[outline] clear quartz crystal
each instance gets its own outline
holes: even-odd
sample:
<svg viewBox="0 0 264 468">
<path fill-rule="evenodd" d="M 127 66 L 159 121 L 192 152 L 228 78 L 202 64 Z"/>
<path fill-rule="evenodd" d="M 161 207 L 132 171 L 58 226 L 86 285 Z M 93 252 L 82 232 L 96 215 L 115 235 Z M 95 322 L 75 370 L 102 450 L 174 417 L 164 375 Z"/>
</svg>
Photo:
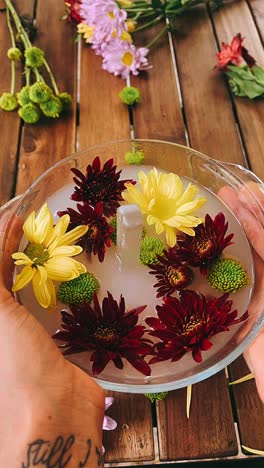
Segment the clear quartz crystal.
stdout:
<svg viewBox="0 0 264 468">
<path fill-rule="evenodd" d="M 130 268 L 139 264 L 141 237 L 142 239 L 142 232 L 143 218 L 140 210 L 137 205 L 132 204 L 130 205 L 124 205 L 119 207 L 117 211 L 117 253 L 120 263 L 120 268 L 122 269 Z"/>
</svg>

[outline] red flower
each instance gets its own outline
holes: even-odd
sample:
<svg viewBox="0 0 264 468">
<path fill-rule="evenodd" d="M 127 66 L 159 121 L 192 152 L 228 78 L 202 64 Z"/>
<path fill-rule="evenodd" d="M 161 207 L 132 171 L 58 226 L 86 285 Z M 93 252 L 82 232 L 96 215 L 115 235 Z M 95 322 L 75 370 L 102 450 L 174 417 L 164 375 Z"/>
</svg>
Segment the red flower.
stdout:
<svg viewBox="0 0 264 468">
<path fill-rule="evenodd" d="M 181 264 L 177 256 L 177 251 L 172 248 L 167 251 L 164 251 L 164 256 L 156 256 L 159 261 L 159 264 L 148 265 L 151 271 L 148 273 L 155 275 L 158 280 L 158 282 L 154 284 L 154 287 L 157 288 L 157 298 L 172 294 L 177 290 L 180 290 L 186 287 L 192 282 L 193 276 L 191 269 L 187 266 Z"/>
<path fill-rule="evenodd" d="M 68 0 L 64 2 L 66 11 L 67 19 L 70 22 L 77 24 L 81 23 L 83 20 L 79 12 L 80 10 L 81 0 Z"/>
<path fill-rule="evenodd" d="M 145 327 L 137 324 L 139 314 L 144 310 L 146 306 L 141 306 L 126 312 L 124 299 L 121 295 L 119 304 L 108 291 L 108 295 L 102 300 L 102 307 L 100 306 L 96 294 L 94 297 L 94 302 L 93 306 L 86 303 L 76 306 L 70 306 L 71 313 L 65 310 L 61 310 L 62 318 L 62 329 L 55 333 L 53 338 L 66 343 L 62 346 L 66 348 L 64 355 L 73 354 L 88 351 L 93 351 L 90 360 L 93 362 L 92 369 L 93 374 L 97 375 L 102 372 L 108 363 L 112 360 L 118 369 L 123 369 L 123 359 L 125 359 L 136 369 L 144 375 L 151 375 L 151 369 L 144 359 L 146 355 L 152 354 L 152 342 L 144 337 Z"/>
<path fill-rule="evenodd" d="M 97 255 L 100 262 L 104 261 L 105 251 L 105 247 L 111 247 L 111 236 L 114 230 L 114 228 L 109 224 L 104 216 L 102 216 L 103 210 L 103 203 L 101 202 L 96 204 L 95 209 L 86 203 L 82 204 L 77 203 L 77 211 L 69 207 L 66 211 L 57 212 L 60 217 L 67 213 L 70 217 L 70 222 L 69 229 L 72 229 L 77 226 L 82 225 L 87 225 L 89 228 L 87 233 L 78 242 L 87 253 Z"/>
<path fill-rule="evenodd" d="M 184 290 L 180 292 L 180 300 L 170 296 L 164 297 L 162 306 L 156 307 L 159 318 L 150 317 L 146 319 L 146 323 L 154 330 L 150 334 L 160 339 L 159 343 L 155 345 L 156 351 L 156 357 L 151 359 L 150 364 L 170 359 L 177 362 L 187 351 L 192 351 L 193 359 L 197 362 L 202 362 L 202 357 L 201 352 L 210 349 L 213 344 L 209 338 L 221 332 L 229 330 L 229 326 L 242 322 L 249 316 L 247 311 L 238 319 L 236 318 L 238 314 L 237 310 L 231 311 L 232 307 L 232 301 L 228 300 L 228 294 L 225 294 L 219 298 L 206 298 L 202 295 L 190 290 Z"/>
<path fill-rule="evenodd" d="M 242 46 L 244 39 L 239 32 L 233 39 L 230 45 L 223 42 L 222 45 L 222 50 L 217 54 L 218 60 L 217 64 L 218 68 L 225 71 L 228 65 L 232 65 L 231 64 L 239 66 L 241 63 L 246 62 L 249 67 L 252 67 L 256 62 L 254 58 L 250 56 L 246 48 Z"/>
<path fill-rule="evenodd" d="M 232 233 L 225 237 L 228 227 L 228 222 L 225 222 L 225 215 L 221 212 L 215 216 L 214 220 L 207 213 L 204 223 L 194 228 L 195 236 L 182 235 L 177 238 L 178 243 L 177 254 L 179 261 L 186 262 L 189 266 L 200 267 L 200 271 L 203 276 L 208 275 L 208 269 L 213 260 L 215 260 L 227 246 L 232 244 L 231 240 L 235 234 Z"/>
<path fill-rule="evenodd" d="M 100 157 L 96 157 L 91 165 L 87 165 L 86 173 L 85 175 L 77 169 L 73 168 L 70 170 L 76 175 L 73 179 L 77 186 L 75 186 L 74 191 L 71 197 L 72 200 L 86 202 L 94 207 L 99 202 L 103 202 L 103 214 L 107 217 L 115 215 L 118 207 L 121 206 L 119 202 L 123 200 L 121 194 L 121 192 L 125 190 L 125 183 L 136 183 L 131 180 L 119 180 L 121 172 L 122 171 L 116 172 L 116 165 L 113 165 L 113 159 L 110 159 L 101 167 Z"/>
</svg>

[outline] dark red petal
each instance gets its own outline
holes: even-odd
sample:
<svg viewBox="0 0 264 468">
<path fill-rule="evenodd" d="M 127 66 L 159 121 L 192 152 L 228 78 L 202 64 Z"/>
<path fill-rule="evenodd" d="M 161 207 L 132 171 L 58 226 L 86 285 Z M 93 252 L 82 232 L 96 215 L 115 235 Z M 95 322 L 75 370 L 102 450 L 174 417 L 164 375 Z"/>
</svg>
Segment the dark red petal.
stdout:
<svg viewBox="0 0 264 468">
<path fill-rule="evenodd" d="M 202 356 L 200 348 L 193 348 L 192 353 L 193 359 L 198 363 L 202 362 Z"/>
</svg>

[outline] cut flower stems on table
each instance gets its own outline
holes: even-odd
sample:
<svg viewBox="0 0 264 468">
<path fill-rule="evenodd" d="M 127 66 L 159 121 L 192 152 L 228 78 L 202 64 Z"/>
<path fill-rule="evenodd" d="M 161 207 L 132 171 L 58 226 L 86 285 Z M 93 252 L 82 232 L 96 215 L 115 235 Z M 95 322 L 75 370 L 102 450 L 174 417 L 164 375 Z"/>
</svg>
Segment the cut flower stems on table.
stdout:
<svg viewBox="0 0 264 468">
<path fill-rule="evenodd" d="M 10 92 L 4 92 L 0 98 L 0 107 L 6 111 L 12 111 L 18 109 L 18 114 L 26 123 L 33 124 L 37 123 L 42 116 L 49 118 L 57 118 L 65 111 L 69 110 L 72 99 L 69 93 L 59 91 L 55 78 L 46 59 L 44 51 L 38 47 L 33 46 L 28 33 L 22 21 L 14 7 L 11 0 L 5 0 L 7 24 L 10 34 L 12 47 L 8 49 L 7 53 L 11 66 L 11 81 Z M 24 68 L 25 84 L 19 92 L 15 93 L 15 85 L 16 75 L 22 75 L 22 70 L 18 73 L 16 69 L 18 62 Z M 48 74 L 50 85 L 46 83 L 43 74 L 43 69 Z"/>
<path fill-rule="evenodd" d="M 73 206 L 58 212 L 59 220 L 56 225 L 46 203 L 37 215 L 33 211 L 22 225 L 27 244 L 23 252 L 13 254 L 16 266 L 24 269 L 16 275 L 13 291 L 18 291 L 32 281 L 34 292 L 40 305 L 46 308 L 56 303 L 56 298 L 66 305 L 61 311 L 61 326 L 53 336 L 65 355 L 87 353 L 87 361 L 91 362 L 92 374 L 99 375 L 111 361 L 120 372 L 126 363 L 145 376 L 151 376 L 151 366 L 166 360 L 175 362 L 190 352 L 197 363 L 202 361 L 204 352 L 213 347 L 213 336 L 247 319 L 247 311 L 240 316 L 227 294 L 215 296 L 214 287 L 220 292 L 236 292 L 250 282 L 247 272 L 239 261 L 226 255 L 226 249 L 235 242 L 234 234 L 228 231 L 228 222 L 221 211 L 213 219 L 208 212 L 205 216 L 199 216 L 199 210 L 208 200 L 199 194 L 199 187 L 180 178 L 177 174 L 161 172 L 155 168 L 138 170 L 136 180 L 122 178 L 122 170 L 118 170 L 112 158 L 103 163 L 98 155 L 87 167 L 85 173 L 72 167 L 73 183 L 70 198 Z M 144 322 L 142 314 L 148 304 L 141 305 L 140 299 L 126 307 L 125 291 L 115 299 L 110 291 L 105 295 L 99 273 L 93 275 L 93 265 L 108 261 L 108 249 L 118 252 L 118 209 L 127 204 L 136 204 L 144 222 L 138 231 L 140 248 L 138 262 L 145 273 L 153 278 L 153 293 L 157 298 L 156 310 L 148 311 Z M 210 294 L 205 295 L 198 291 L 191 289 L 197 274 L 211 290 Z M 85 251 L 85 265 L 70 257 L 78 255 Z M 115 282 L 115 270 L 112 275 Z M 142 153 L 139 147 L 135 150 Z"/>
</svg>

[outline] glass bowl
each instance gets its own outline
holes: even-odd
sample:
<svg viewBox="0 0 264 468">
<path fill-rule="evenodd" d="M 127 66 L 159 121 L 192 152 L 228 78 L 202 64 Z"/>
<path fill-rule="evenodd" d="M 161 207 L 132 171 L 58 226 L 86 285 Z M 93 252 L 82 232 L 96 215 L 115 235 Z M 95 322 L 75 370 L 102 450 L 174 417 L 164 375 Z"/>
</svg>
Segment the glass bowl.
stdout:
<svg viewBox="0 0 264 468">
<path fill-rule="evenodd" d="M 254 267 L 250 243 L 242 227 L 228 207 L 217 196 L 220 189 L 227 186 L 237 191 L 243 191 L 245 204 L 250 211 L 260 232 L 264 231 L 259 217 L 264 215 L 264 211 L 255 194 L 254 183 L 263 184 L 253 173 L 236 164 L 218 162 L 192 149 L 173 143 L 151 140 L 128 140 L 113 142 L 96 146 L 70 156 L 57 163 L 36 180 L 24 194 L 9 202 L 0 209 L 0 246 L 6 286 L 11 289 L 15 272 L 11 254 L 19 250 L 23 244 L 22 224 L 33 210 L 37 212 L 46 200 L 55 218 L 57 210 L 63 210 L 74 204 L 68 197 L 71 193 L 74 185 L 70 168 L 74 167 L 84 172 L 87 166 L 98 155 L 103 163 L 112 157 L 118 169 L 122 169 L 122 178 L 126 178 L 134 171 L 135 176 L 145 166 L 150 170 L 153 166 L 162 171 L 176 173 L 185 180 L 190 180 L 199 185 L 210 200 L 210 212 L 211 216 L 222 210 L 229 223 L 229 232 L 234 232 L 239 241 L 235 251 L 233 246 L 228 247 L 230 256 L 239 256 L 251 278 L 251 284 L 231 297 L 235 306 L 239 305 L 239 316 L 248 308 L 249 316 L 247 321 L 233 327 L 229 331 L 212 338 L 214 345 L 210 350 L 203 353 L 203 361 L 197 364 L 192 358 L 191 353 L 187 353 L 181 360 L 174 363 L 167 361 L 152 366 L 152 375 L 147 377 L 134 370 L 128 363 L 123 370 L 117 370 L 111 362 L 96 379 L 104 388 L 121 392 L 152 393 L 177 389 L 200 381 L 213 375 L 228 365 L 242 353 L 255 337 L 263 324 L 264 308 L 258 288 L 254 283 Z M 106 254 L 105 272 L 102 287 L 104 296 L 108 288 L 117 300 L 120 293 L 124 294 L 128 309 L 142 305 L 147 300 L 155 306 L 155 291 L 148 288 L 143 288 L 136 276 L 128 280 L 124 291 L 120 289 L 118 275 L 108 262 Z M 53 312 L 43 310 L 32 297 L 29 286 L 16 295 L 16 299 L 26 305 L 34 316 L 43 324 L 51 335 L 60 327 L 60 310 L 66 307 L 59 303 Z M 143 150 L 144 154 L 144 166 L 130 166 L 125 163 L 124 156 L 131 148 Z M 67 357 L 91 375 L 90 363 L 84 352 Z"/>
</svg>

